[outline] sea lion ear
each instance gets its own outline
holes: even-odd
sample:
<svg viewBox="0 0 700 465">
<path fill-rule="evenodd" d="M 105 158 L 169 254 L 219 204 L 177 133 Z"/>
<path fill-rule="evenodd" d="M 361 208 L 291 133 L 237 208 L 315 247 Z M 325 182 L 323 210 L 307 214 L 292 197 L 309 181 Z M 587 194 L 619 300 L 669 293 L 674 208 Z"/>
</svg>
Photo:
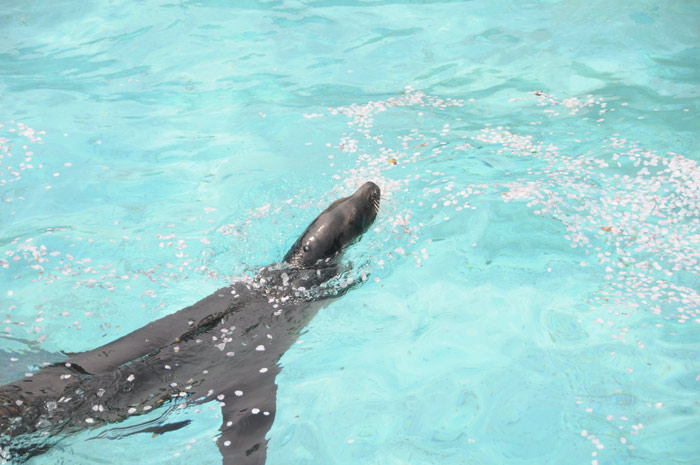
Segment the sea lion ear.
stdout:
<svg viewBox="0 0 700 465">
<path fill-rule="evenodd" d="M 315 265 L 318 260 L 325 258 L 323 247 L 320 243 L 321 235 L 317 234 L 321 230 L 327 230 L 333 227 L 333 212 L 338 202 L 338 200 L 319 215 L 304 231 L 298 238 L 284 257 L 285 262 L 297 268 L 305 268 Z"/>
</svg>

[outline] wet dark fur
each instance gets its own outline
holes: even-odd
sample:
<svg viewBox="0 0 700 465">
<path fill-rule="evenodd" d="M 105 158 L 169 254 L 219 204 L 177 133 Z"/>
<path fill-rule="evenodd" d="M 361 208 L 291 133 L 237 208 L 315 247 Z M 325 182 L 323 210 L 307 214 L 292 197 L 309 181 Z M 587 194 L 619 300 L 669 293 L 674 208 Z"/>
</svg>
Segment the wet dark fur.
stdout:
<svg viewBox="0 0 700 465">
<path fill-rule="evenodd" d="M 219 402 L 223 417 L 218 444 L 225 465 L 263 465 L 266 457 L 266 434 L 273 422 L 276 406 L 276 376 L 279 371 L 278 361 L 318 310 L 349 289 L 340 287 L 329 292 L 313 292 L 338 272 L 337 260 L 344 249 L 366 231 L 375 219 L 379 203 L 379 187 L 367 182 L 352 196 L 337 201 L 317 217 L 288 252 L 283 263 L 264 268 L 252 281 L 235 283 L 178 312 L 151 323 L 119 339 L 94 350 L 70 356 L 69 360 L 41 369 L 31 377 L 0 387 L 0 446 L 16 462 L 44 452 L 68 433 L 123 420 L 161 406 L 173 408 L 188 403 Z M 164 432 L 186 426 L 186 421 L 176 424 L 142 429 L 149 432 Z"/>
</svg>

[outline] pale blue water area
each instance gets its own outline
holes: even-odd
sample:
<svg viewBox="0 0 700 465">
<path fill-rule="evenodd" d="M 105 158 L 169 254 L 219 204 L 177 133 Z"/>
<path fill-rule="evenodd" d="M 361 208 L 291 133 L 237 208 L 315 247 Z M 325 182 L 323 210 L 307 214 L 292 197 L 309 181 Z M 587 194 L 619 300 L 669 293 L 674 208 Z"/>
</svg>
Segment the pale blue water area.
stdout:
<svg viewBox="0 0 700 465">
<path fill-rule="evenodd" d="M 59 353 L 92 349 L 203 298 L 235 277 L 279 260 L 309 221 L 331 201 L 371 179 L 383 188 L 381 211 L 374 228 L 347 254 L 355 269 L 369 273 L 368 281 L 321 311 L 282 361 L 276 419 L 269 433 L 268 464 L 593 464 L 699 464 L 700 460 L 700 148 L 700 5 L 691 1 L 399 1 L 221 1 L 181 2 L 4 2 L 0 14 L 0 357 L 0 383 L 13 381 Z M 214 403 L 174 411 L 161 409 L 117 425 L 90 430 L 67 439 L 29 464 L 221 464 L 215 441 L 221 421 Z M 164 414 L 171 420 L 192 419 L 188 427 L 153 438 L 148 434 L 125 435 L 130 425 Z"/>
</svg>

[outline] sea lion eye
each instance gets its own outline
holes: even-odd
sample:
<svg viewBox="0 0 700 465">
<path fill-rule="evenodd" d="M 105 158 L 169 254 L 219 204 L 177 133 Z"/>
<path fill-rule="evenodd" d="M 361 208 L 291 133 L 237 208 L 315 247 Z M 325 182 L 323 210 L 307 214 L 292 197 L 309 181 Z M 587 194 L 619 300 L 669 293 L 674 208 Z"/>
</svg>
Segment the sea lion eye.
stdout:
<svg viewBox="0 0 700 465">
<path fill-rule="evenodd" d="M 303 248 L 304 251 L 307 252 L 309 251 L 310 247 L 308 245 L 304 245 Z"/>
</svg>

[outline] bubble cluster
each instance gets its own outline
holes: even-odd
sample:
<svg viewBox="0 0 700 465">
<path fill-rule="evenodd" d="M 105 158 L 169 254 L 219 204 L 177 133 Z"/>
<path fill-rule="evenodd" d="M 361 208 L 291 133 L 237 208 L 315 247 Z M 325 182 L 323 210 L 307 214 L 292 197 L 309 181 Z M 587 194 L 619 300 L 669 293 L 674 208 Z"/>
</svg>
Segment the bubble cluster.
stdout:
<svg viewBox="0 0 700 465">
<path fill-rule="evenodd" d="M 29 144 L 43 144 L 42 136 L 46 134 L 45 131 L 34 129 L 22 123 L 11 120 L 7 126 L 0 121 L 0 129 L 6 132 L 7 136 L 0 136 L 0 185 L 4 193 L 1 200 L 8 203 L 17 200 L 24 200 L 23 196 L 12 197 L 10 186 L 22 179 L 23 173 L 44 168 L 44 163 L 34 161 L 35 153 Z M 61 173 L 54 173 L 55 177 Z M 51 188 L 48 184 L 45 188 Z"/>
<path fill-rule="evenodd" d="M 438 100 L 408 88 L 402 98 L 338 108 L 331 113 L 348 118 L 348 129 L 335 147 L 342 154 L 352 155 L 354 166 L 342 166 L 338 154 L 329 156 L 337 180 L 349 175 L 346 182 L 354 183 L 363 178 L 378 179 L 391 203 L 385 206 L 383 227 L 391 228 L 392 243 L 383 245 L 383 256 L 374 262 L 380 270 L 388 261 L 413 257 L 418 266 L 430 256 L 431 242 L 422 236 L 428 219 L 433 225 L 451 221 L 453 216 L 466 220 L 480 206 L 479 198 L 526 205 L 534 216 L 553 220 L 562 226 L 564 238 L 579 258 L 578 263 L 602 283 L 580 312 L 572 308 L 579 322 L 592 329 L 599 328 L 612 343 L 631 348 L 653 361 L 655 353 L 643 354 L 660 339 L 679 337 L 684 327 L 700 323 L 700 168 L 695 160 L 675 151 L 659 152 L 614 131 L 594 142 L 590 138 L 590 124 L 604 132 L 607 116 L 623 117 L 628 103 L 591 95 L 561 99 L 537 90 L 509 101 L 534 106 L 542 113 L 527 125 L 512 126 L 487 123 L 475 130 L 464 126 L 463 100 Z M 619 403 L 612 406 L 594 399 L 594 392 L 587 392 L 576 400 L 577 405 L 589 404 L 581 414 L 602 417 L 609 427 L 592 426 L 581 435 L 593 446 L 592 463 L 604 463 L 601 453 L 619 454 L 618 448 L 634 449 L 634 439 L 644 431 L 644 419 L 667 408 L 665 399 L 649 397 L 628 404 L 616 382 L 606 388 Z M 487 183 L 477 174 L 460 175 L 458 167 L 468 159 L 502 169 L 502 175 Z M 422 121 L 420 128 L 396 130 L 390 135 L 378 131 L 388 125 L 375 123 L 378 117 L 390 113 L 404 123 L 413 119 Z M 639 376 L 633 366 L 624 364 L 614 351 L 609 354 L 610 363 L 618 364 L 621 376 Z M 405 202 L 412 206 L 394 213 L 391 198 L 407 193 Z M 568 130 L 565 134 L 552 134 L 558 120 L 566 118 Z M 445 112 L 433 119 L 425 118 L 425 111 Z"/>
</svg>

